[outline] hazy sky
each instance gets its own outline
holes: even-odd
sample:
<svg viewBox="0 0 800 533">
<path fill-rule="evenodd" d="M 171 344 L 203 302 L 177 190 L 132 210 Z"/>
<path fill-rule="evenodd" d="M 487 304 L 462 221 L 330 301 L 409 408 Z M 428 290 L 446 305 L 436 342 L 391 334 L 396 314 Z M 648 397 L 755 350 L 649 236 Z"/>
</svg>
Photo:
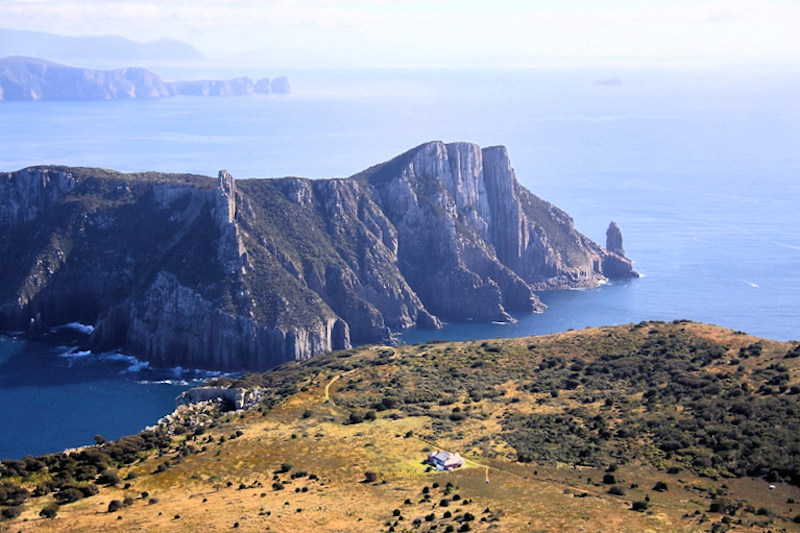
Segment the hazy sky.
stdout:
<svg viewBox="0 0 800 533">
<path fill-rule="evenodd" d="M 587 62 L 619 57 L 696 59 L 727 58 L 747 60 L 769 56 L 800 58 L 800 0 L 611 0 L 261 0 L 187 0 L 154 2 L 135 0 L 0 0 L 0 27 L 45 31 L 69 35 L 117 34 L 140 41 L 170 36 L 190 42 L 211 58 L 256 49 L 264 60 L 296 65 L 508 65 L 535 65 L 556 58 Z"/>
</svg>

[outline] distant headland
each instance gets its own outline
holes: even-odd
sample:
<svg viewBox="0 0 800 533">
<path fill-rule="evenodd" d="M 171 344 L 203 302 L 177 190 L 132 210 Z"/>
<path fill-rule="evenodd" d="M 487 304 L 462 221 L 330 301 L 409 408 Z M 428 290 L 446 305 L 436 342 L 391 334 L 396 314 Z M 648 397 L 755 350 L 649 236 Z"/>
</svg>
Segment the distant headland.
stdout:
<svg viewBox="0 0 800 533">
<path fill-rule="evenodd" d="M 101 70 L 72 67 L 37 58 L 21 56 L 12 56 L 0 60 L 0 100 L 101 100 L 169 97 L 179 95 L 204 96 L 228 96 L 258 94 L 289 94 L 290 86 L 287 77 L 265 78 L 255 81 L 246 76 L 227 80 L 201 80 L 166 82 L 158 75 L 146 69 L 137 67 Z"/>
</svg>

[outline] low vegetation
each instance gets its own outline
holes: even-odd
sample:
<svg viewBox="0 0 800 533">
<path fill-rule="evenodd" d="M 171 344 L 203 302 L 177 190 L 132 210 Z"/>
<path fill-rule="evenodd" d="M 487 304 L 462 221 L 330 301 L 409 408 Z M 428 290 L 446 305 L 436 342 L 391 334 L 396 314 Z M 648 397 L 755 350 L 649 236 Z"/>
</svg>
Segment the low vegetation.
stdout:
<svg viewBox="0 0 800 533">
<path fill-rule="evenodd" d="M 204 529 L 385 531 L 552 531 L 577 529 L 679 531 L 800 531 L 800 344 L 767 341 L 713 326 L 677 321 L 644 323 L 531 338 L 458 343 L 432 342 L 411 346 L 372 346 L 328 354 L 300 363 L 287 364 L 268 373 L 219 378 L 213 384 L 265 389 L 264 401 L 248 411 L 216 413 L 204 419 L 174 417 L 171 423 L 141 434 L 69 452 L 0 462 L 0 531 L 10 523 L 15 531 L 87 531 L 132 527 L 176 531 Z M 420 462 L 436 448 L 457 452 L 467 459 L 467 466 L 451 473 L 433 471 Z"/>
</svg>

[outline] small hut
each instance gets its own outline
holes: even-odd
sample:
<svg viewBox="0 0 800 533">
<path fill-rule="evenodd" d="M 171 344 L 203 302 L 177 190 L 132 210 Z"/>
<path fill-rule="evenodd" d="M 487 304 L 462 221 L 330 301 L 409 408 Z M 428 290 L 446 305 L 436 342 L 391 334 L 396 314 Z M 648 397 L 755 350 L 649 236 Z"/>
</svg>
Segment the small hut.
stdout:
<svg viewBox="0 0 800 533">
<path fill-rule="evenodd" d="M 422 462 L 434 467 L 438 470 L 452 470 L 464 466 L 464 459 L 457 453 L 452 453 L 445 451 L 436 451 L 428 454 L 427 458 Z"/>
</svg>

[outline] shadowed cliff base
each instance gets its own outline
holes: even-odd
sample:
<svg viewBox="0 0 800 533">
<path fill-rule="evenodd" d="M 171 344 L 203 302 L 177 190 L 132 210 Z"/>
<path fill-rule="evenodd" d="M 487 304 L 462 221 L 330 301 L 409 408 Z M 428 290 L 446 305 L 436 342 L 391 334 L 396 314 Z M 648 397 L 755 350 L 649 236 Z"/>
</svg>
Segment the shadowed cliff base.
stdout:
<svg viewBox="0 0 800 533">
<path fill-rule="evenodd" d="M 103 169 L 35 167 L 0 175 L 0 251 L 19 260 L 0 265 L 0 328 L 37 334 L 71 321 L 95 325 L 89 346 L 95 350 L 122 349 L 156 365 L 227 370 L 259 370 L 359 343 L 387 342 L 393 332 L 413 326 L 439 328 L 442 321 L 511 321 L 510 312 L 541 312 L 545 308 L 533 291 L 594 286 L 609 277 L 637 277 L 620 245 L 610 252 L 576 231 L 569 215 L 527 191 L 517 181 L 505 147 L 481 148 L 473 144 L 430 142 L 347 179 L 311 180 L 296 178 L 239 181 L 223 170 L 216 180 L 195 175 L 148 173 L 124 174 Z"/>
</svg>

